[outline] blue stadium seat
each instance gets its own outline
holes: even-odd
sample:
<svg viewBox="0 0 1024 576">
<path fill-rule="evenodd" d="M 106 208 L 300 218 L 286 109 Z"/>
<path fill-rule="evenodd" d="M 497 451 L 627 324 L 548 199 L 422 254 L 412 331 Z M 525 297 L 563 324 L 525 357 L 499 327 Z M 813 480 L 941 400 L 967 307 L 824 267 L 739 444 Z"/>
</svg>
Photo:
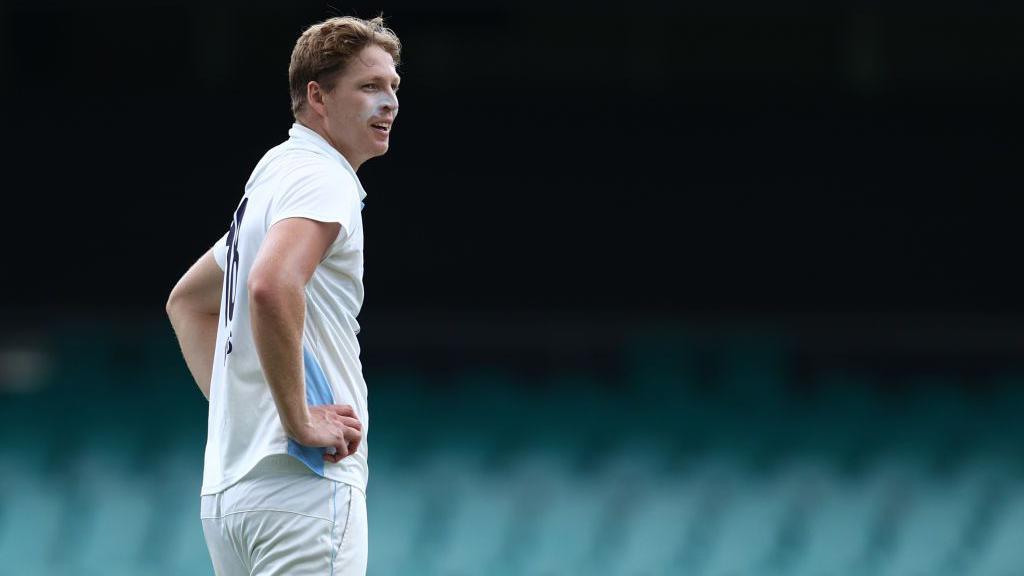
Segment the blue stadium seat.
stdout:
<svg viewBox="0 0 1024 576">
<path fill-rule="evenodd" d="M 702 573 L 711 576 L 728 576 L 746 574 L 759 574 L 770 564 L 776 552 L 785 520 L 795 506 L 799 485 L 786 476 L 771 478 L 748 477 L 739 479 L 729 488 L 721 516 L 717 521 L 715 533 Z"/>
<path fill-rule="evenodd" d="M 64 537 L 64 525 L 70 519 L 67 513 L 66 484 L 51 477 L 29 474 L 4 476 L 0 481 L 4 497 L 0 514 L 0 555 L 3 570 L 11 574 L 51 574 L 58 570 L 63 559 L 61 551 L 65 549 L 67 543 Z"/>
<path fill-rule="evenodd" d="M 699 514 L 710 488 L 706 479 L 699 478 L 697 474 L 689 474 L 679 477 L 665 475 L 636 486 L 628 509 L 629 513 L 621 524 L 622 538 L 620 551 L 609 567 L 607 574 L 638 575 L 648 575 L 674 573 L 684 573 L 684 562 L 691 531 L 697 528 Z"/>
<path fill-rule="evenodd" d="M 956 565 L 956 559 L 963 554 L 967 531 L 989 488 L 981 477 L 962 470 L 958 476 L 947 478 L 921 478 L 909 487 L 906 503 L 908 509 L 894 536 L 894 548 L 884 569 L 879 572 L 880 576 L 906 576 L 943 574 Z"/>
<path fill-rule="evenodd" d="M 536 576 L 552 576 L 562 574 L 578 574 L 597 573 L 593 558 L 599 545 L 600 531 L 605 525 L 607 511 L 612 508 L 616 486 L 597 477 L 573 473 L 557 467 L 552 469 L 548 482 L 537 490 L 536 496 L 539 501 L 531 537 L 524 545 L 524 549 L 530 551 L 522 562 L 522 574 Z"/>
<path fill-rule="evenodd" d="M 878 482 L 864 481 L 860 479 L 840 478 L 833 472 L 826 472 L 820 479 L 812 497 L 815 501 L 813 513 L 807 518 L 798 555 L 789 568 L 789 574 L 796 576 L 815 576 L 823 574 L 855 574 L 859 563 L 870 551 L 872 539 L 881 511 L 884 486 Z"/>
<path fill-rule="evenodd" d="M 503 556 L 509 551 L 504 547 L 514 536 L 513 532 L 519 512 L 530 495 L 520 486 L 513 485 L 501 474 L 480 474 L 448 488 L 459 497 L 450 500 L 448 536 L 445 543 L 440 546 L 437 565 L 437 574 L 470 576 L 478 574 L 493 574 L 497 576 L 508 566 L 509 559 Z"/>
<path fill-rule="evenodd" d="M 425 533 L 435 528 L 427 514 L 428 504 L 418 469 L 398 470 L 374 471 L 367 492 L 370 549 L 369 576 L 387 576 L 417 573 L 415 561 L 421 539 Z"/>
<path fill-rule="evenodd" d="M 1006 498 L 999 507 L 999 511 L 988 537 L 976 556 L 968 571 L 973 576 L 1010 576 L 1024 573 L 1024 483 L 1018 483 L 1009 492 Z"/>
</svg>

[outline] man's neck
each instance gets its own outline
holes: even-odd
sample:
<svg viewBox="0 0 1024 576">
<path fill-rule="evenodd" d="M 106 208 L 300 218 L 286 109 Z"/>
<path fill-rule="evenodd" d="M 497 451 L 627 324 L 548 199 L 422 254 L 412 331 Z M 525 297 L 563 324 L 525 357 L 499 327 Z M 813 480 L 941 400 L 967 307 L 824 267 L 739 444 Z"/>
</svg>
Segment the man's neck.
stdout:
<svg viewBox="0 0 1024 576">
<path fill-rule="evenodd" d="M 339 148 L 332 139 L 327 131 L 318 123 L 311 122 L 307 118 L 304 117 L 295 119 L 299 124 L 308 129 L 313 131 L 323 138 L 329 145 L 345 158 L 354 171 L 358 170 L 361 163 L 356 163 Z"/>
</svg>

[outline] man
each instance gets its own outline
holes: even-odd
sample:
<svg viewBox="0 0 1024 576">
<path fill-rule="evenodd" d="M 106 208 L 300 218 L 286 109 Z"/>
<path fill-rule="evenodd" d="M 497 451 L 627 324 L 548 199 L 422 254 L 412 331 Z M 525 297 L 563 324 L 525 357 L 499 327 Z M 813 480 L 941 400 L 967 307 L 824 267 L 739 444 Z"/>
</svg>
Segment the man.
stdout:
<svg viewBox="0 0 1024 576">
<path fill-rule="evenodd" d="M 181 277 L 168 299 L 167 310 L 190 372 L 210 404 L 201 506 L 202 524 L 217 575 L 364 575 L 367 561 L 367 525 L 364 493 L 368 476 L 366 434 L 368 427 L 366 388 L 361 372 L 356 317 L 362 304 L 363 240 L 360 203 L 365 195 L 355 171 L 368 159 L 386 153 L 397 110 L 399 40 L 378 18 L 369 21 L 344 16 L 309 27 L 298 40 L 291 56 L 289 75 L 294 122 L 287 141 L 267 152 L 254 169 L 225 236 Z"/>
</svg>

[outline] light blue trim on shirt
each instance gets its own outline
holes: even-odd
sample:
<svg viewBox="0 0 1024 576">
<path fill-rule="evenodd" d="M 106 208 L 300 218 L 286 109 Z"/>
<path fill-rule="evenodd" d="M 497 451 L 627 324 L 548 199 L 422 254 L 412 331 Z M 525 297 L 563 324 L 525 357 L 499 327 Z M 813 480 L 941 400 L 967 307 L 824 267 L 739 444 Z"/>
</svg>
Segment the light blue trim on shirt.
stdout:
<svg viewBox="0 0 1024 576">
<path fill-rule="evenodd" d="M 318 362 L 308 348 L 304 346 L 303 351 L 305 382 L 307 405 L 312 406 L 333 404 L 333 396 L 331 388 L 323 371 Z M 289 437 L 288 442 L 288 453 L 302 462 L 318 475 L 324 476 L 324 460 L 325 448 L 305 447 Z"/>
</svg>

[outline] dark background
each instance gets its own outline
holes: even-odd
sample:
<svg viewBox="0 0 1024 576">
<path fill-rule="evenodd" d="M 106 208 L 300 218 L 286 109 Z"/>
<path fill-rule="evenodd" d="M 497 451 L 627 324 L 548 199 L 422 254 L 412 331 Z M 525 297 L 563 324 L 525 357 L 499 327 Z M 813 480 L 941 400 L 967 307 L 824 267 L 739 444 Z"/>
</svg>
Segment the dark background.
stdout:
<svg viewBox="0 0 1024 576">
<path fill-rule="evenodd" d="M 514 312 L 685 318 L 847 316 L 980 317 L 1020 321 L 1024 281 L 1018 261 L 1019 151 L 1023 8 L 1014 3 L 899 5 L 888 3 L 700 3 L 671 7 L 655 3 L 615 6 L 452 3 L 388 5 L 383 12 L 404 43 L 400 116 L 388 155 L 368 162 L 359 173 L 366 189 L 366 318 L 436 312 L 454 316 Z M 176 278 L 223 233 L 251 169 L 266 149 L 285 139 L 290 122 L 286 66 L 292 45 L 304 26 L 335 14 L 377 15 L 379 6 L 366 4 L 146 2 L 8 2 L 0 12 L 2 47 L 6 262 L 0 302 L 18 317 L 93 314 L 158 315 Z"/>
<path fill-rule="evenodd" d="M 0 0 L 0 124 L 3 128 L 0 331 L 0 568 L 19 574 L 210 574 L 197 508 L 208 411 L 181 358 L 163 306 L 174 283 L 225 231 L 250 172 L 267 149 L 285 140 L 291 121 L 286 65 L 303 28 L 333 15 L 384 16 L 403 41 L 401 107 L 388 154 L 363 165 L 366 296 L 359 335 L 371 409 L 370 576 L 728 574 L 1011 574 L 1024 567 L 1024 298 L 1024 274 L 1018 262 L 1024 3 L 756 2 L 631 3 L 614 5 L 442 2 L 377 5 L 310 2 L 61 2 Z"/>
</svg>

